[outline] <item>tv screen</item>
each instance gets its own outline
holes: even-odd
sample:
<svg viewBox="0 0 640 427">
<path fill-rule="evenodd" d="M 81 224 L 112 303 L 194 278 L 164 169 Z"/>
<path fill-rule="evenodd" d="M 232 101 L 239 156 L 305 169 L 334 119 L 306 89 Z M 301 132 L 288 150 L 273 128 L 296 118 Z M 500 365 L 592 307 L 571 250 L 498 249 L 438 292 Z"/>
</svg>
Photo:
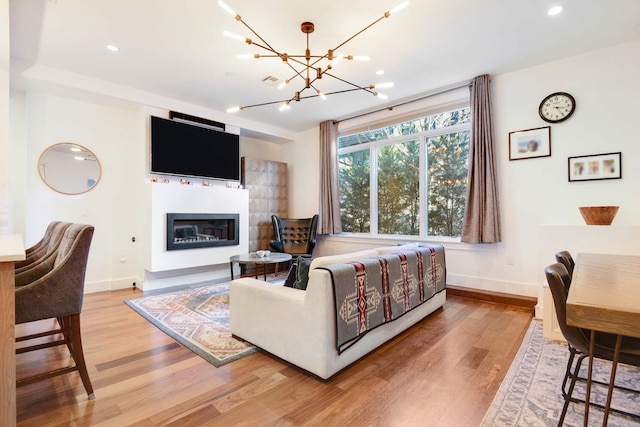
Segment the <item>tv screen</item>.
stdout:
<svg viewBox="0 0 640 427">
<path fill-rule="evenodd" d="M 225 180 L 240 180 L 240 173 L 239 135 L 232 134 L 213 129 L 172 120 L 151 116 L 151 173 Z"/>
</svg>

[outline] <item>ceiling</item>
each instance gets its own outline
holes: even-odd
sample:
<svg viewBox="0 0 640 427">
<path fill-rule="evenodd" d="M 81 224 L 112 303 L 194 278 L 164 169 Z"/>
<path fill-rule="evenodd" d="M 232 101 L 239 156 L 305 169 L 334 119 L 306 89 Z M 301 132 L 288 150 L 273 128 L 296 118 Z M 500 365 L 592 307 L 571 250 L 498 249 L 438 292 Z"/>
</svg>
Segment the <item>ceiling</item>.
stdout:
<svg viewBox="0 0 640 427">
<path fill-rule="evenodd" d="M 640 1 L 636 0 L 412 0 L 408 7 L 372 26 L 337 51 L 347 54 L 371 56 L 369 61 L 342 61 L 332 70 L 336 76 L 362 86 L 383 82 L 394 82 L 394 87 L 378 90 L 389 97 L 381 100 L 362 90 L 293 102 L 291 110 L 280 112 L 277 105 L 250 108 L 234 113 L 239 117 L 294 132 L 308 129 L 327 119 L 339 119 L 409 99 L 440 88 L 466 81 L 479 74 L 500 74 L 621 43 L 640 39 Z M 218 6 L 215 0 L 10 0 L 11 82 L 26 87 L 37 84 L 24 77 L 26 71 L 37 67 L 51 74 L 67 72 L 175 99 L 222 112 L 233 105 L 246 105 L 290 98 L 305 85 L 299 77 L 283 90 L 263 83 L 263 79 L 270 76 L 283 80 L 292 77 L 292 70 L 276 58 L 237 60 L 236 54 L 265 53 L 257 48 L 222 36 L 224 29 L 258 41 L 243 25 Z M 279 0 L 268 2 L 252 0 L 225 0 L 272 48 L 291 55 L 304 53 L 306 37 L 299 28 L 302 21 L 313 21 L 316 31 L 309 35 L 311 53 L 323 55 L 398 5 L 402 0 L 359 0 L 339 1 Z M 323 93 L 352 87 L 326 76 L 316 85 Z M 554 4 L 563 5 L 563 13 L 550 17 L 546 12 Z M 118 45 L 119 52 L 108 52 L 106 44 Z M 386 71 L 382 77 L 374 73 L 379 69 Z"/>
</svg>

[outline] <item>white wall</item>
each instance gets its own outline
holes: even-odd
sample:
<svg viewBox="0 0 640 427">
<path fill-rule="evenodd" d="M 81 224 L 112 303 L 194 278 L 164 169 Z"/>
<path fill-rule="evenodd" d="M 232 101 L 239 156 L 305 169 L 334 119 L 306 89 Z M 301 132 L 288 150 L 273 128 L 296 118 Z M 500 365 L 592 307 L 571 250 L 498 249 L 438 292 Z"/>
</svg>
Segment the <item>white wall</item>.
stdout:
<svg viewBox="0 0 640 427">
<path fill-rule="evenodd" d="M 221 212 L 239 199 L 244 204 L 233 211 L 241 214 L 241 227 L 248 220 L 246 191 L 226 188 L 224 182 L 215 182 L 211 188 L 200 187 L 201 180 L 194 180 L 194 186 L 182 186 L 173 178 L 168 195 L 161 189 L 163 184 L 151 184 L 148 171 L 149 115 L 167 116 L 168 112 L 160 108 L 131 104 L 80 100 L 46 93 L 15 91 L 11 98 L 11 136 L 5 159 L 11 159 L 11 216 L 16 232 L 24 234 L 26 246 L 30 246 L 40 239 L 50 221 L 58 220 L 93 224 L 95 228 L 87 269 L 85 291 L 90 292 L 129 287 L 134 283 L 149 289 L 177 284 L 175 277 L 188 275 L 191 282 L 229 275 L 228 256 L 248 251 L 246 240 L 240 247 L 191 250 L 168 258 L 164 246 L 164 227 L 157 222 L 164 220 L 165 209 L 158 213 L 158 206 L 181 199 L 194 200 L 202 198 L 201 203 L 170 211 L 195 212 Z M 55 192 L 42 182 L 38 173 L 38 158 L 47 147 L 58 142 L 72 142 L 86 147 L 96 155 L 102 167 L 102 176 L 95 188 L 84 194 L 68 195 Z M 241 136 L 241 154 L 276 160 L 283 145 Z M 161 241 L 161 249 L 154 249 L 154 242 Z M 234 195 L 233 201 L 225 196 L 228 192 Z"/>
<path fill-rule="evenodd" d="M 0 0 L 0 234 L 5 234 L 10 231 L 9 220 L 10 199 L 9 176 L 9 160 L 10 156 L 9 141 L 9 60 L 10 56 L 9 47 L 9 4 L 8 0 Z"/>
<path fill-rule="evenodd" d="M 138 148 L 144 140 L 144 122 L 139 111 L 107 106 L 39 93 L 31 92 L 24 97 L 16 96 L 11 110 L 16 121 L 24 120 L 21 133 L 12 133 L 12 145 L 16 153 L 25 153 L 21 167 L 16 166 L 16 174 L 23 173 L 26 198 L 16 197 L 12 204 L 14 217 L 23 219 L 25 243 L 27 247 L 40 239 L 50 221 L 57 220 L 92 224 L 95 228 L 86 276 L 88 292 L 130 286 L 140 274 L 138 249 L 131 239 L 139 230 L 138 208 L 139 187 L 143 185 L 144 170 L 139 167 L 144 164 L 143 150 Z M 40 178 L 38 172 L 38 160 L 40 155 L 48 146 L 60 142 L 73 142 L 84 146 L 93 152 L 100 161 L 102 168 L 102 176 L 97 186 L 87 193 L 76 195 L 60 194 L 50 189 Z"/>
<path fill-rule="evenodd" d="M 555 246 L 553 241 L 539 242 L 540 226 L 546 224 L 578 226 L 584 224 L 578 210 L 579 205 L 619 205 L 620 209 L 612 227 L 637 226 L 640 216 L 640 201 L 637 197 L 640 169 L 634 167 L 640 159 L 640 148 L 635 127 L 637 102 L 640 97 L 640 42 L 634 42 L 506 74 L 492 76 L 492 86 L 501 205 L 503 242 L 491 245 L 474 245 L 446 242 L 449 283 L 466 287 L 538 297 L 541 286 L 543 267 L 554 261 L 552 252 L 543 257 L 539 252 L 540 245 L 562 251 L 571 235 L 577 238 L 585 231 L 583 227 L 569 228 Z M 577 110 L 567 122 L 551 125 L 552 157 L 513 161 L 508 161 L 508 132 L 550 125 L 538 117 L 538 105 L 545 96 L 556 91 L 567 91 L 576 98 Z M 290 206 L 293 213 L 303 215 L 318 210 L 318 193 L 315 185 L 304 186 L 318 175 L 312 168 L 317 162 L 317 129 L 300 133 L 283 156 L 289 164 L 291 183 Z M 619 180 L 576 182 L 567 182 L 567 157 L 622 151 L 623 178 Z M 320 255 L 342 252 L 385 244 L 394 244 L 402 239 L 350 239 L 342 236 L 321 238 L 315 254 Z M 612 233 L 620 253 L 634 253 L 637 242 L 621 233 Z M 570 249 L 598 252 L 598 238 L 591 240 L 591 246 L 576 246 Z M 544 234 L 547 239 L 554 239 L 553 235 Z M 302 169 L 290 165 L 304 164 Z"/>
<path fill-rule="evenodd" d="M 538 229 L 543 225 L 582 225 L 577 206 L 597 204 L 615 204 L 621 207 L 612 227 L 637 225 L 640 202 L 636 197 L 639 170 L 634 168 L 640 153 L 634 123 L 635 104 L 640 97 L 640 41 L 598 51 L 511 73 L 492 76 L 495 123 L 504 242 L 493 245 L 474 245 L 446 242 L 448 263 L 449 283 L 473 288 L 535 296 L 539 293 L 542 267 L 553 260 L 553 254 L 541 255 Z M 95 223 L 97 227 L 87 275 L 90 288 L 97 290 L 123 286 L 132 280 L 141 280 L 151 238 L 144 225 L 151 207 L 151 197 L 145 192 L 148 107 L 134 109 L 31 92 L 11 97 L 11 147 L 4 148 L 0 134 L 0 152 L 9 152 L 12 167 L 11 198 L 12 222 L 17 225 L 24 221 L 24 230 L 14 226 L 16 232 L 25 232 L 27 245 L 38 240 L 49 221 L 56 219 Z M 295 134 L 295 141 L 283 144 L 274 144 L 255 138 L 241 137 L 241 155 L 288 162 L 290 215 L 303 217 L 318 212 L 318 127 Z M 54 193 L 42 183 L 37 174 L 37 157 L 46 146 L 59 141 L 76 142 L 92 150 L 101 160 L 105 172 L 97 188 L 83 195 L 69 196 Z M 552 157 L 515 161 L 508 161 L 508 132 L 548 125 L 538 117 L 537 108 L 543 97 L 554 91 L 566 91 L 574 95 L 578 106 L 575 115 L 566 122 L 551 126 Z M 623 180 L 567 183 L 567 156 L 602 153 L 622 151 Z M 348 251 L 354 248 L 392 244 L 398 240 L 363 240 L 331 237 L 321 239 L 315 255 Z M 558 246 L 564 245 L 572 233 L 578 236 L 582 227 L 575 227 L 563 234 Z M 620 253 L 628 252 L 635 241 L 619 238 Z M 544 241 L 545 247 L 554 247 L 554 242 Z M 0 96 L 3 89 L 0 78 Z"/>
</svg>

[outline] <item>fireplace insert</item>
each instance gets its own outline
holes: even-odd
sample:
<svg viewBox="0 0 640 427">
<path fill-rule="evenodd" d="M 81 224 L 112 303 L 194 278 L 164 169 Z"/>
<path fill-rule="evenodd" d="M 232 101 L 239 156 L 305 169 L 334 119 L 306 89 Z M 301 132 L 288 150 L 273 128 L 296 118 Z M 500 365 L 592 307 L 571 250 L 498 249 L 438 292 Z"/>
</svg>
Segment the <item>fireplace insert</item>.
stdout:
<svg viewBox="0 0 640 427">
<path fill-rule="evenodd" d="M 198 213 L 167 213 L 167 230 L 166 235 L 167 241 L 166 250 L 175 250 L 239 245 L 239 214 L 222 214 L 218 213 L 214 214 Z"/>
</svg>

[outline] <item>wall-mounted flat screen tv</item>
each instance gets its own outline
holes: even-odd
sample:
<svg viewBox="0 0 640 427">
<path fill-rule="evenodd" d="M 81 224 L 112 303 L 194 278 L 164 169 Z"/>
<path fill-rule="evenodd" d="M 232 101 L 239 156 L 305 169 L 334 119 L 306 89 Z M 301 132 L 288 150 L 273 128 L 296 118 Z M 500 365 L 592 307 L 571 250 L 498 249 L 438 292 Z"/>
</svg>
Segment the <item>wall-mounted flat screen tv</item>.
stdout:
<svg viewBox="0 0 640 427">
<path fill-rule="evenodd" d="M 162 118 L 151 116 L 151 173 L 224 180 L 240 180 L 240 162 L 239 135 L 232 134 L 210 128 Z"/>
</svg>

